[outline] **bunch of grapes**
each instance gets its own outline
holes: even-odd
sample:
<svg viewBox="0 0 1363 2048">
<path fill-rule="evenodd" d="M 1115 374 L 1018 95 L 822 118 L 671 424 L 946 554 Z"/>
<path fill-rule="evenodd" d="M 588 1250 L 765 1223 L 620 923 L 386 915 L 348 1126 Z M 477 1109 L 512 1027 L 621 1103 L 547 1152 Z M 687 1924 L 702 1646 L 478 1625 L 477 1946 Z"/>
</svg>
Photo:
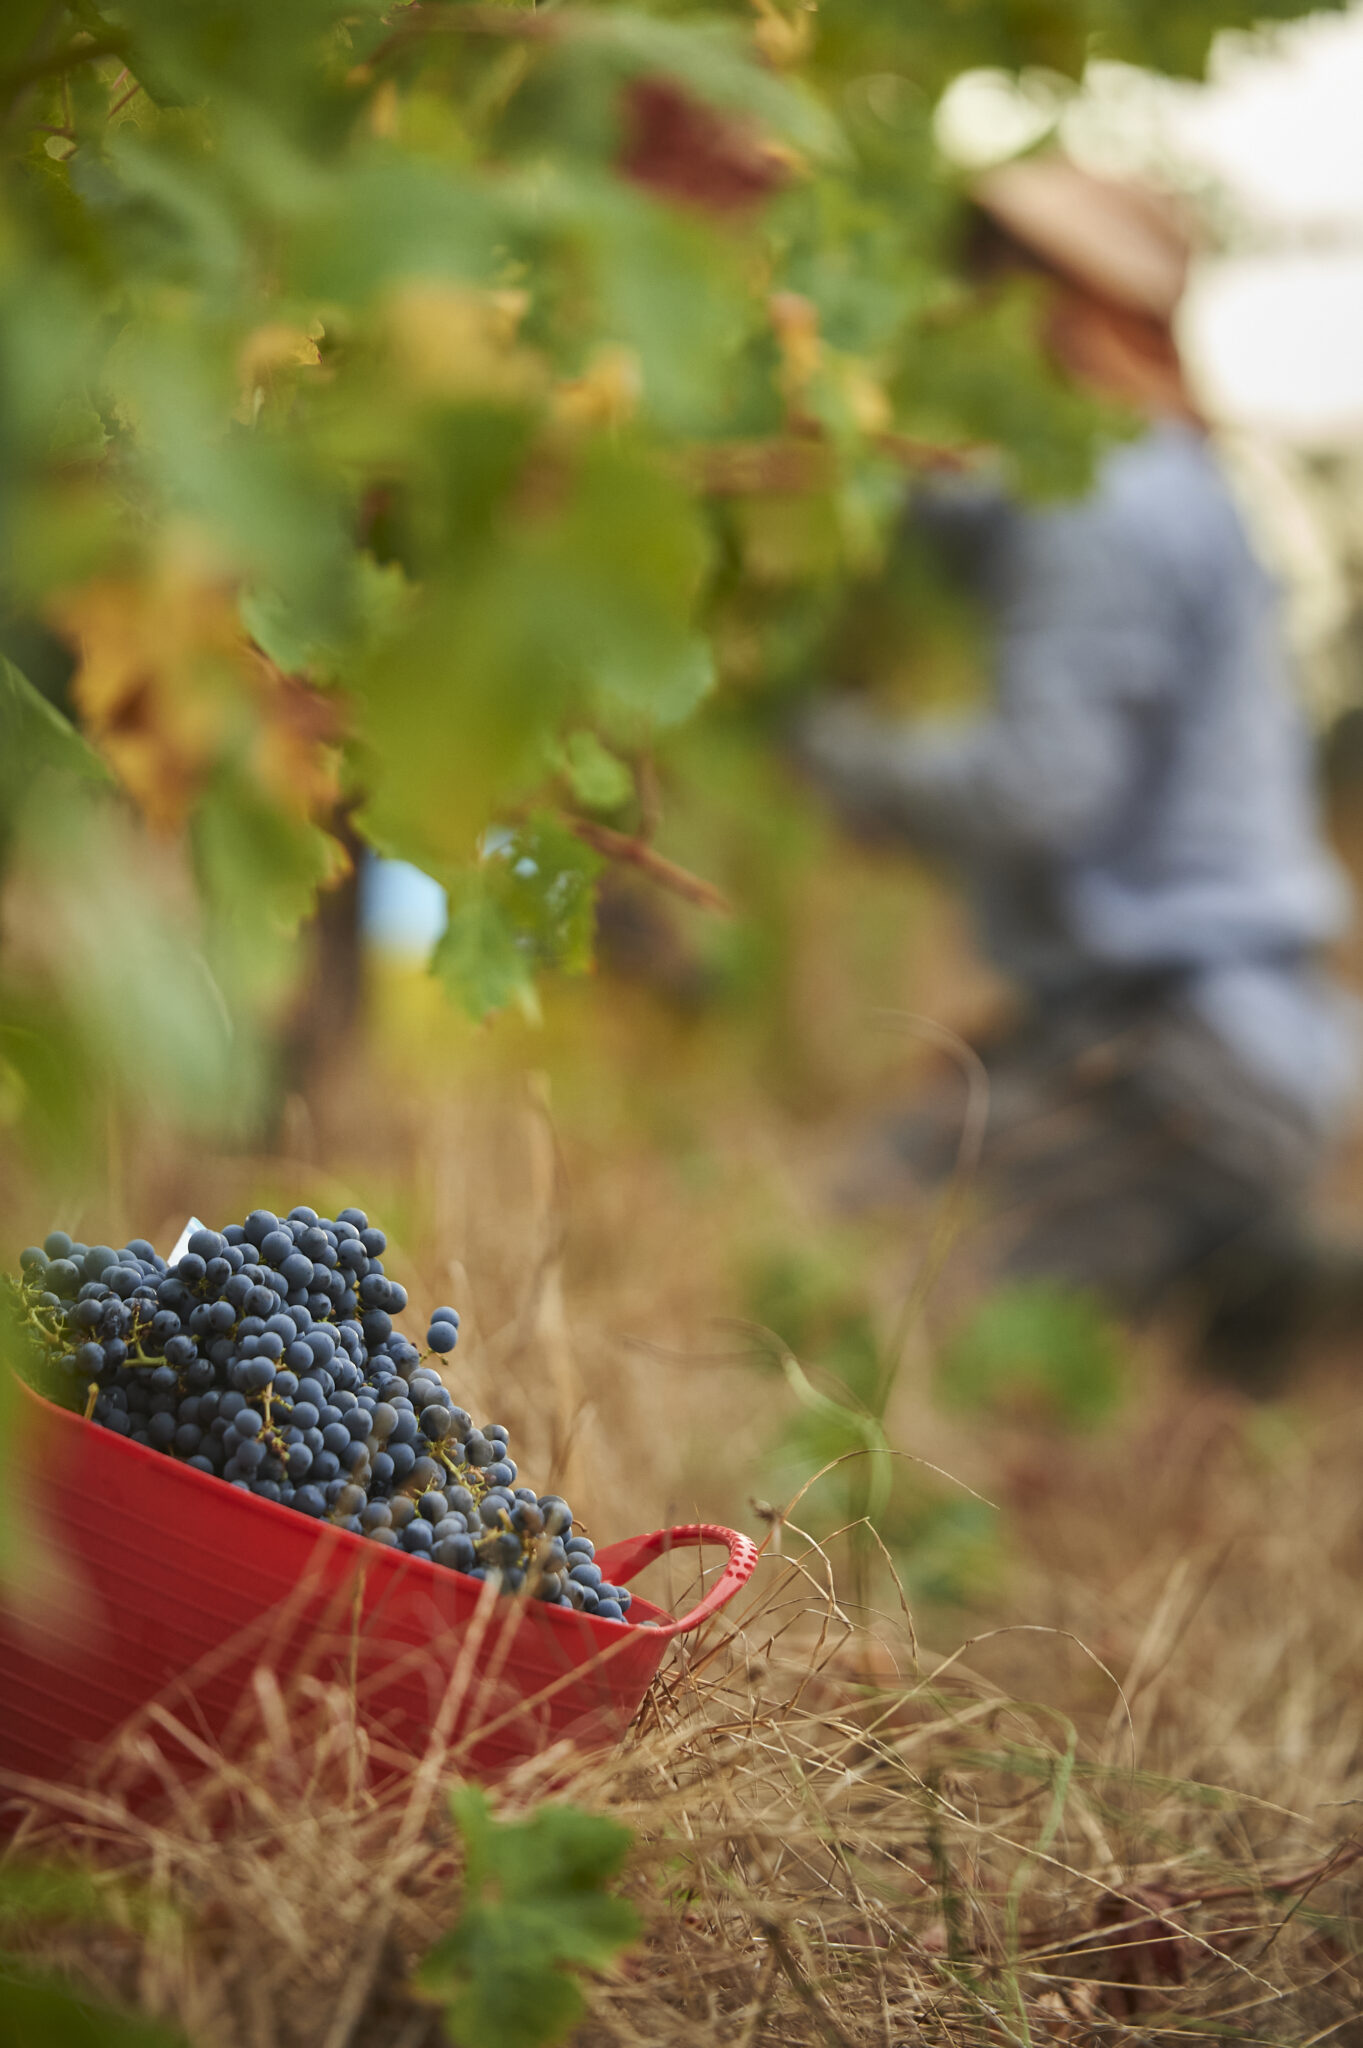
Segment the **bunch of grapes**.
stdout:
<svg viewBox="0 0 1363 2048">
<path fill-rule="evenodd" d="M 43 1364 L 42 1389 L 90 1420 L 258 1496 L 499 1587 L 620 1622 L 630 1606 L 629 1590 L 606 1583 L 565 1499 L 520 1485 L 505 1426 L 476 1426 L 428 1360 L 456 1348 L 460 1318 L 452 1307 L 437 1307 L 429 1320 L 425 1353 L 394 1327 L 408 1294 L 383 1271 L 384 1235 L 353 1207 L 331 1220 L 302 1205 L 282 1219 L 263 1209 L 222 1231 L 198 1228 L 173 1268 L 142 1238 L 120 1248 L 84 1245 L 60 1230 L 22 1253 L 16 1303 Z"/>
</svg>

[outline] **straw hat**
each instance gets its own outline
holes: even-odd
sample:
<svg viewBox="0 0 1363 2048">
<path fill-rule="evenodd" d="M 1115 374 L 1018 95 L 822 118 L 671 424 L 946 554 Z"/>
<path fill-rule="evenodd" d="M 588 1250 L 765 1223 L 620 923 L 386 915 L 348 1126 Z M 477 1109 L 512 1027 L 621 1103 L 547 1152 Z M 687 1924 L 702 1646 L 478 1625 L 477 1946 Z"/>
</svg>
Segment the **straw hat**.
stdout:
<svg viewBox="0 0 1363 2048">
<path fill-rule="evenodd" d="M 1043 155 L 1011 163 L 980 175 L 971 192 L 980 209 L 1019 244 L 1055 270 L 1118 307 L 1163 321 L 1173 316 L 1186 282 L 1193 238 L 1175 203 L 1148 189 L 1094 176 L 1058 155 Z"/>
</svg>

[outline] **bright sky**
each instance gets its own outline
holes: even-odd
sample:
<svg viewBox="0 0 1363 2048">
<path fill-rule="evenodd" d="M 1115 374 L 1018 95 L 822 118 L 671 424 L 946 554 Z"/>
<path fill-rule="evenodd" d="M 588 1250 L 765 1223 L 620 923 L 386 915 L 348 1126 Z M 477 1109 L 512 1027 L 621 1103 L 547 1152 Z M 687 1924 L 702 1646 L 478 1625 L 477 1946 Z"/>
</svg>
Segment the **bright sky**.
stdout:
<svg viewBox="0 0 1363 2048">
<path fill-rule="evenodd" d="M 1268 34 L 1222 37 L 1205 88 L 1160 81 L 1118 65 L 1095 66 L 1082 97 L 1061 116 L 1061 138 L 1079 159 L 1116 172 L 1163 171 L 1178 183 L 1203 189 L 1229 232 L 1229 248 L 1200 262 L 1183 318 L 1183 338 L 1191 367 L 1212 413 L 1234 424 L 1312 447 L 1363 436 L 1363 5 L 1344 15 L 1317 15 Z M 973 74 L 955 86 L 941 108 L 940 135 L 947 152 L 964 163 L 996 162 L 1035 141 L 1055 120 L 1057 101 L 1044 79 L 1022 90 L 999 74 Z"/>
</svg>

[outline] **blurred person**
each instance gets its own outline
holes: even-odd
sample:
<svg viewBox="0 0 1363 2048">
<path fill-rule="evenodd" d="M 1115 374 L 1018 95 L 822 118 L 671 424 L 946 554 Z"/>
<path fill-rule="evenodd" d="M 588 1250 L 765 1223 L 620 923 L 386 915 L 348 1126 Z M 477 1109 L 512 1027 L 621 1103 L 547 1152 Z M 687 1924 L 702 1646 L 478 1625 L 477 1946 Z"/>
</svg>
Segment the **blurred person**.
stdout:
<svg viewBox="0 0 1363 2048">
<path fill-rule="evenodd" d="M 1029 507 L 979 479 L 925 492 L 916 513 L 977 586 L 994 632 L 994 707 L 974 720 L 888 720 L 845 698 L 817 703 L 800 721 L 796 753 L 853 829 L 949 859 L 969 885 L 987 954 L 1024 992 L 1023 1021 L 982 1051 L 992 1084 L 983 1169 L 1013 1235 L 1005 1270 L 1097 1288 L 1125 1312 L 1145 1314 L 1181 1287 L 1200 1291 L 1203 1357 L 1251 1386 L 1274 1383 L 1312 1311 L 1356 1269 L 1329 1253 L 1308 1224 L 1306 1198 L 1354 1091 L 1354 1019 L 1318 956 L 1348 921 L 1348 894 L 1317 825 L 1311 744 L 1294 692 L 1275 589 L 1253 552 L 1186 384 L 1172 328 L 1191 251 L 1176 214 L 1154 194 L 1087 175 L 1060 157 L 1041 157 L 991 172 L 977 187 L 976 275 L 1038 278 L 1048 351 L 1062 371 L 1098 395 L 1134 407 L 1147 423 L 1136 439 L 1110 449 L 1085 500 L 1056 507 Z M 955 1150 L 948 1117 L 927 1108 L 892 1131 L 899 1156 L 917 1170 L 945 1169 Z"/>
</svg>

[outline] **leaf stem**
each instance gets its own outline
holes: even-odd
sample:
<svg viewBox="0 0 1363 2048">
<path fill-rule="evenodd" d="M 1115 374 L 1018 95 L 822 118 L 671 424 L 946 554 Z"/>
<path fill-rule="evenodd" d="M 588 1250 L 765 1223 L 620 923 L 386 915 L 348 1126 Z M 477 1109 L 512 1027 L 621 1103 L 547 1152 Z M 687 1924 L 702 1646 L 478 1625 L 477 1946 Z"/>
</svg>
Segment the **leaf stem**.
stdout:
<svg viewBox="0 0 1363 2048">
<path fill-rule="evenodd" d="M 645 842 L 589 820 L 570 818 L 564 821 L 577 838 L 608 860 L 634 866 L 659 885 L 701 907 L 726 916 L 733 916 L 733 907 L 726 896 L 714 885 L 661 855 Z"/>
</svg>

